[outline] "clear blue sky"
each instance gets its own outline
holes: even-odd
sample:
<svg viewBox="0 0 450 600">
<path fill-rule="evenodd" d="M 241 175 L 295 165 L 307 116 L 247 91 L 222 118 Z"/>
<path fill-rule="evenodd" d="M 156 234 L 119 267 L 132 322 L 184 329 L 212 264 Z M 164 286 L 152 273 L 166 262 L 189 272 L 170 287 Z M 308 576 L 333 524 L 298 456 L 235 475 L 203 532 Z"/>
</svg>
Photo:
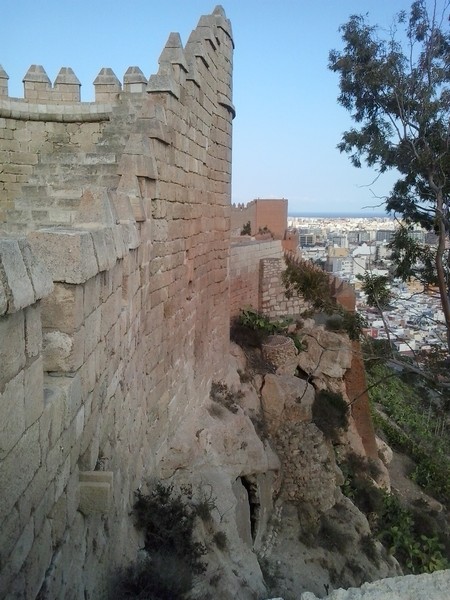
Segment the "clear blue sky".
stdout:
<svg viewBox="0 0 450 600">
<path fill-rule="evenodd" d="M 254 198 L 288 198 L 290 212 L 341 211 L 358 211 L 364 206 L 377 204 L 374 194 L 381 196 L 389 191 L 393 177 L 389 175 L 373 184 L 375 172 L 352 168 L 347 155 L 340 155 L 336 147 L 343 131 L 351 126 L 350 116 L 337 103 L 338 77 L 327 69 L 328 51 L 342 46 L 338 29 L 352 14 L 368 14 L 371 23 L 389 27 L 395 13 L 410 6 L 409 0 L 223 0 L 222 5 L 232 23 L 235 44 L 234 65 L 234 101 L 237 111 L 233 134 L 233 202 L 247 202 Z M 158 58 L 171 31 L 179 31 L 184 44 L 201 15 L 211 13 L 215 6 L 215 0 L 1 0 L 0 63 L 10 76 L 9 85 L 10 96 L 23 97 L 22 79 L 31 64 L 42 64 L 53 82 L 61 66 L 71 66 L 82 83 L 82 100 L 93 100 L 93 81 L 101 67 L 111 67 L 120 79 L 129 66 L 139 66 L 147 77 L 157 71 Z"/>
</svg>

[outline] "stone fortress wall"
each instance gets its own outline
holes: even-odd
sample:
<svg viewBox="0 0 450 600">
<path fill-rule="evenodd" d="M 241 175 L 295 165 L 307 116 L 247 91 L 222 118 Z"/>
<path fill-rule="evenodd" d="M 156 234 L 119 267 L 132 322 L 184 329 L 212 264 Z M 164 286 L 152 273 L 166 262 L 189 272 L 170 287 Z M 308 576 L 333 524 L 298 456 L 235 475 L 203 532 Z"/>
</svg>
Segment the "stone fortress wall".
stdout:
<svg viewBox="0 0 450 600">
<path fill-rule="evenodd" d="M 6 71 L 0 70 L 0 598 L 72 599 L 105 597 L 116 568 L 134 558 L 140 543 L 129 515 L 135 492 L 150 477 L 168 479 L 179 469 L 189 470 L 191 456 L 207 453 L 209 441 L 202 438 L 196 415 L 205 413 L 212 381 L 226 376 L 230 315 L 249 304 L 276 316 L 281 301 L 282 235 L 253 244 L 240 240 L 230 249 L 231 136 L 234 113 L 231 94 L 233 43 L 231 25 L 219 6 L 211 15 L 203 16 L 184 48 L 178 34 L 171 34 L 159 60 L 159 71 L 147 79 L 138 67 L 129 67 L 121 84 L 110 69 L 102 69 L 94 82 L 96 102 L 80 102 L 80 83 L 70 68 L 63 68 L 52 86 L 43 68 L 35 64 L 24 77 L 24 99 L 9 98 Z M 267 465 L 260 448 L 260 479 L 279 467 Z M 231 482 L 241 467 L 232 451 L 233 465 L 225 467 Z M 195 428 L 185 437 L 177 435 L 187 420 Z M 221 454 L 213 465 L 214 476 L 223 467 Z M 256 559 L 249 548 L 247 565 Z"/>
<path fill-rule="evenodd" d="M 269 229 L 275 239 L 284 239 L 287 225 L 288 207 L 288 200 L 284 199 L 255 199 L 245 204 L 241 204 L 233 205 L 231 211 L 231 234 L 239 237 L 242 228 L 250 221 L 251 235 L 256 235 L 260 230 Z"/>
<path fill-rule="evenodd" d="M 261 310 L 261 299 L 263 291 L 261 287 L 261 270 L 264 260 L 272 258 L 282 259 L 283 255 L 281 240 L 266 240 L 258 241 L 250 239 L 246 236 L 233 240 L 230 251 L 230 312 L 232 317 L 237 316 L 242 308 L 251 308 L 255 310 Z"/>
<path fill-rule="evenodd" d="M 123 89 L 111 70 L 103 68 L 95 82 L 96 102 L 79 103 L 79 83 L 69 68 L 62 71 L 53 88 L 41 67 L 32 67 L 25 78 L 25 99 L 8 98 L 5 71 L 0 71 L 0 257 L 0 598 L 102 598 L 114 569 L 136 555 L 138 544 L 129 514 L 134 492 L 151 476 L 166 478 L 173 473 L 163 459 L 184 416 L 207 399 L 212 379 L 221 379 L 228 352 L 229 305 L 228 294 L 232 119 L 234 115 L 231 94 L 233 40 L 230 24 L 220 6 L 210 15 L 202 17 L 183 48 L 178 34 L 171 34 L 159 60 L 159 71 L 147 80 L 136 66 L 126 72 Z"/>
</svg>

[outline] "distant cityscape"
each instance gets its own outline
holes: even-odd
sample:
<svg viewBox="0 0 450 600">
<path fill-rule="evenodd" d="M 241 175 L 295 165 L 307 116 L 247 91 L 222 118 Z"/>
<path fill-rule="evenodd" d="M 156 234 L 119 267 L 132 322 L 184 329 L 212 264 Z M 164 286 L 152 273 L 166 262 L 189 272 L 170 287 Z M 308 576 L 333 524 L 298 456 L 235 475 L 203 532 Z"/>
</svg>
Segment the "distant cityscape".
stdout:
<svg viewBox="0 0 450 600">
<path fill-rule="evenodd" d="M 322 266 L 327 271 L 352 285 L 356 294 L 357 310 L 365 316 L 368 323 L 367 334 L 377 339 L 391 339 L 401 354 L 410 355 L 419 350 L 426 351 L 436 347 L 445 347 L 445 330 L 443 314 L 437 292 L 420 293 L 423 288 L 418 282 L 405 283 L 391 276 L 391 264 L 389 244 L 393 237 L 397 222 L 392 218 L 382 213 L 373 214 L 369 217 L 360 213 L 349 213 L 339 214 L 327 213 L 307 214 L 293 213 L 288 216 L 288 227 L 297 229 L 299 236 L 299 244 L 302 257 Z M 389 306 L 383 313 L 384 323 L 378 311 L 367 305 L 366 296 L 361 289 L 361 281 L 357 278 L 367 273 L 389 276 L 392 299 Z M 420 242 L 435 246 L 437 240 L 436 236 L 418 228 L 411 233 Z"/>
</svg>

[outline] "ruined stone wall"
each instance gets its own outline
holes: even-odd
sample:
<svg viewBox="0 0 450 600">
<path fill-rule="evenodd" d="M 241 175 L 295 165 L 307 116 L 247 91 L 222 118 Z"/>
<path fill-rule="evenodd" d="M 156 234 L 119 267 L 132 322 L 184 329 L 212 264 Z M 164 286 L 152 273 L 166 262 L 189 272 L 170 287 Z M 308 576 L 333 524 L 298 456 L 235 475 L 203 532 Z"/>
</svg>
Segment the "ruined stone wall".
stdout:
<svg viewBox="0 0 450 600">
<path fill-rule="evenodd" d="M 231 126 L 234 110 L 231 101 L 232 37 L 229 23 L 220 7 L 211 15 L 202 17 L 183 49 L 179 34 L 171 34 L 159 60 L 160 70 L 147 81 L 138 68 L 130 68 L 123 89 L 110 69 L 103 69 L 96 81 L 96 103 L 81 103 L 46 82 L 41 69 L 35 67 L 24 100 L 8 98 L 0 72 L 0 192 L 1 228 L 6 234 L 0 245 L 0 432 L 0 598 L 104 598 L 116 567 L 135 555 L 140 544 L 129 516 L 134 491 L 150 477 L 170 477 L 172 468 L 163 461 L 183 418 L 207 399 L 212 378 L 221 379 L 228 347 L 228 280 L 231 162 Z"/>
<path fill-rule="evenodd" d="M 230 310 L 231 316 L 237 316 L 241 308 L 251 307 L 256 310 L 260 310 L 260 300 L 261 296 L 260 287 L 260 277 L 261 263 L 266 259 L 274 257 L 282 258 L 282 246 L 280 241 L 268 240 L 261 241 L 245 239 L 233 241 L 230 253 Z"/>
<path fill-rule="evenodd" d="M 261 312 L 269 316 L 274 317 L 285 315 L 297 315 L 306 310 L 310 307 L 301 296 L 294 294 L 291 298 L 287 298 L 285 294 L 285 288 L 282 278 L 282 274 L 286 266 L 284 260 L 276 257 L 270 257 L 265 259 L 261 262 L 259 291 L 260 295 L 260 299 L 259 304 Z M 342 281 L 337 278 L 331 277 L 330 282 L 332 296 L 338 304 L 350 311 L 355 311 L 355 294 L 353 288 L 347 283 Z M 289 260 L 298 264 L 301 269 L 302 260 L 300 256 L 288 251 Z"/>
<path fill-rule="evenodd" d="M 282 317 L 288 315 L 299 315 L 309 307 L 301 296 L 297 295 L 287 298 L 285 293 L 286 289 L 282 279 L 282 273 L 286 266 L 284 259 L 276 258 L 268 258 L 261 261 L 260 276 L 260 297 L 259 304 L 261 312 L 272 318 Z"/>
</svg>

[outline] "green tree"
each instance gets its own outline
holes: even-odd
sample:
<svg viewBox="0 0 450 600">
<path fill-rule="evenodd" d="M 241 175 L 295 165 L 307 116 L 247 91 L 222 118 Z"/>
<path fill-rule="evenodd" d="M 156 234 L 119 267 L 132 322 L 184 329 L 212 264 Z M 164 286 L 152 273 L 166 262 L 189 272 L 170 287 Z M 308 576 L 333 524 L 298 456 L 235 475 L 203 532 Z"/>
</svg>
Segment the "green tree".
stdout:
<svg viewBox="0 0 450 600">
<path fill-rule="evenodd" d="M 362 276 L 360 275 L 356 277 L 362 282 L 362 288 L 367 297 L 367 303 L 371 306 L 377 308 L 380 312 L 388 306 L 392 296 L 391 292 L 388 287 L 389 280 L 387 276 L 381 275 L 375 275 L 367 272 Z"/>
<path fill-rule="evenodd" d="M 249 220 L 248 222 L 244 224 L 241 231 L 241 235 L 251 235 L 251 224 Z"/>
<path fill-rule="evenodd" d="M 329 274 L 324 271 L 318 266 L 310 261 L 302 260 L 293 261 L 286 258 L 286 268 L 282 275 L 282 279 L 285 286 L 285 294 L 289 298 L 298 293 L 310 306 L 313 312 L 331 314 L 333 319 L 328 319 L 328 326 L 333 329 L 346 331 L 351 340 L 360 340 L 363 328 L 367 326 L 366 320 L 360 313 L 346 310 L 343 306 L 339 305 L 334 297 Z M 303 315 L 310 314 L 310 310 L 305 310 Z"/>
<path fill-rule="evenodd" d="M 362 160 L 382 173 L 390 169 L 397 169 L 399 177 L 386 200 L 385 209 L 400 218 L 405 227 L 399 235 L 396 259 L 400 275 L 405 279 L 416 274 L 418 260 L 427 259 L 423 275 L 437 283 L 447 331 L 447 345 L 450 352 L 450 257 L 446 246 L 450 237 L 449 203 L 450 197 L 450 65 L 449 0 L 435 1 L 429 11 L 425 0 L 416 0 L 412 4 L 408 15 L 404 10 L 396 16 L 391 32 L 382 32 L 379 27 L 367 24 L 366 17 L 354 15 L 340 28 L 345 49 L 330 51 L 329 68 L 340 75 L 340 88 L 339 103 L 350 112 L 356 126 L 345 132 L 338 146 L 341 152 L 348 153 L 353 164 L 360 168 Z M 414 223 L 436 233 L 438 242 L 433 252 L 421 257 L 416 244 L 409 244 L 409 229 Z"/>
</svg>

